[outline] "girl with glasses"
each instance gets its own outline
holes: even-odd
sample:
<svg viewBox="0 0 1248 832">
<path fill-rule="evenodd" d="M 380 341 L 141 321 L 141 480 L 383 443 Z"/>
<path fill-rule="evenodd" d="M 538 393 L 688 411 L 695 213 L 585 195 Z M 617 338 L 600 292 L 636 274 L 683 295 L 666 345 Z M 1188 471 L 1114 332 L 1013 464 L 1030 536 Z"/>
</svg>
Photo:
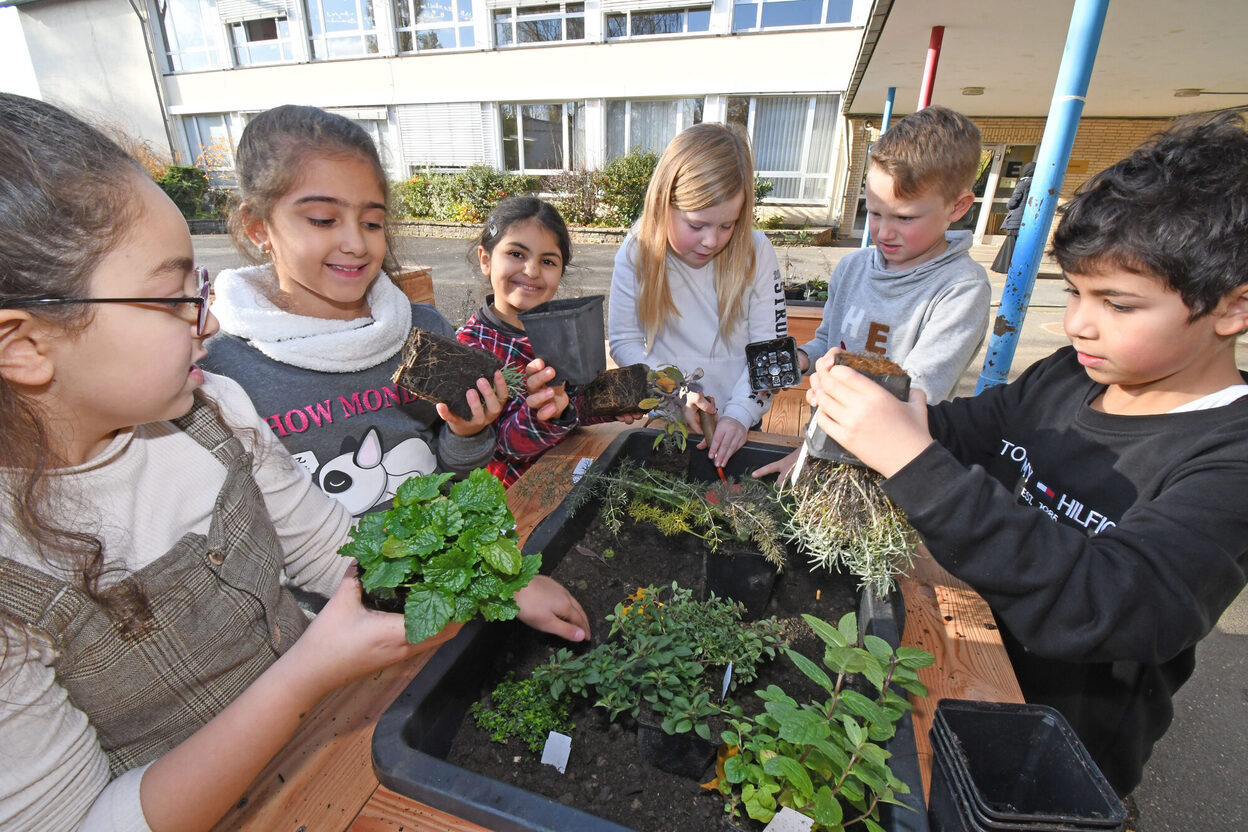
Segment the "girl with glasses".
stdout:
<svg viewBox="0 0 1248 832">
<path fill-rule="evenodd" d="M 336 552 L 346 541 L 351 514 L 323 494 L 294 463 L 235 382 L 203 372 L 204 341 L 218 330 L 206 306 L 206 279 L 194 266 L 188 227 L 170 200 L 116 144 L 79 120 L 45 103 L 0 92 L 0 437 L 0 805 L 0 829 L 100 829 L 203 830 L 215 824 L 292 735 L 302 718 L 329 690 L 435 647 L 448 633 L 416 646 L 405 643 L 403 617 L 364 609 L 353 569 Z M 586 635 L 583 611 L 557 583 L 537 579 L 516 596 L 524 621 L 578 639 Z M 279 580 L 284 573 L 294 585 L 332 597 L 311 624 Z"/>
</svg>

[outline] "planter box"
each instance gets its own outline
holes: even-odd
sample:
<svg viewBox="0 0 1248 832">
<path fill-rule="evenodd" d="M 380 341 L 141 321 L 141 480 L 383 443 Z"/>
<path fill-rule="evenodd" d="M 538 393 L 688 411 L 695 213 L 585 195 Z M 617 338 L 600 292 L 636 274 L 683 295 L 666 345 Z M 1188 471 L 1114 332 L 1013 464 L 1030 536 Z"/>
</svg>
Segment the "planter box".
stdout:
<svg viewBox="0 0 1248 832">
<path fill-rule="evenodd" d="M 484 677 L 500 644 L 491 625 L 476 620 L 466 625 L 457 638 L 442 647 L 380 719 L 373 736 L 373 760 L 378 779 L 388 788 L 460 818 L 499 832 L 630 832 L 628 828 L 508 784 L 447 763 L 444 759 L 471 703 L 477 700 L 488 680 Z M 892 754 L 891 768 L 913 791 L 901 798 L 916 811 L 894 810 L 887 805 L 881 810 L 882 827 L 890 832 L 929 832 L 911 717 L 908 713 L 898 725 L 897 735 L 886 746 Z M 533 531 L 523 551 L 543 553 L 543 572 L 550 572 L 581 535 L 586 519 L 569 523 L 566 501 Z M 898 645 L 905 611 L 896 592 L 890 602 L 863 595 L 858 618 L 865 631 Z M 597 464 L 609 464 L 624 456 L 647 459 L 657 430 L 633 430 L 622 433 L 602 455 Z M 782 457 L 790 448 L 750 442 L 731 459 L 738 471 Z"/>
</svg>

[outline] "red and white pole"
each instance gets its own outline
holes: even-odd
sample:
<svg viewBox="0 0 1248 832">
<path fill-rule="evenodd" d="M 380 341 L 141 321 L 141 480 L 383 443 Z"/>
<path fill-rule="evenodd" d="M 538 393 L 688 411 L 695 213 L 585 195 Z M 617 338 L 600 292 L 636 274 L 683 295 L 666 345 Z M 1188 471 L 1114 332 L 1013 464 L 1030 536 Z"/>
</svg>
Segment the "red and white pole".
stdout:
<svg viewBox="0 0 1248 832">
<path fill-rule="evenodd" d="M 944 26 L 934 26 L 931 30 L 917 109 L 922 109 L 930 105 L 943 38 Z"/>
</svg>

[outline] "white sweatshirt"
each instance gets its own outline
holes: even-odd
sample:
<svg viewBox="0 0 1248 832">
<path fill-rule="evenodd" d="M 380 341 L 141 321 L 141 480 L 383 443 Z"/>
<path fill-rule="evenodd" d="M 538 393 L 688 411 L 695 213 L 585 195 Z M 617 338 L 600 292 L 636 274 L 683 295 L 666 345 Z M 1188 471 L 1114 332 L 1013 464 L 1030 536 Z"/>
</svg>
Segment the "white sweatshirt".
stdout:
<svg viewBox="0 0 1248 832">
<path fill-rule="evenodd" d="M 714 398 L 720 418 L 731 418 L 750 429 L 770 408 L 770 395 L 751 392 L 745 358 L 745 344 L 787 336 L 787 316 L 780 272 L 774 249 L 762 232 L 752 231 L 756 262 L 754 276 L 742 300 L 743 318 L 730 335 L 720 332 L 714 261 L 695 269 L 668 253 L 666 260 L 669 289 L 679 317 L 670 319 L 647 350 L 645 329 L 638 314 L 639 289 L 635 235 L 630 233 L 616 254 L 610 296 L 608 335 L 611 357 L 620 367 L 641 362 L 653 367 L 671 364 L 686 373 L 701 367 L 705 374 L 702 383 L 706 394 Z"/>
</svg>

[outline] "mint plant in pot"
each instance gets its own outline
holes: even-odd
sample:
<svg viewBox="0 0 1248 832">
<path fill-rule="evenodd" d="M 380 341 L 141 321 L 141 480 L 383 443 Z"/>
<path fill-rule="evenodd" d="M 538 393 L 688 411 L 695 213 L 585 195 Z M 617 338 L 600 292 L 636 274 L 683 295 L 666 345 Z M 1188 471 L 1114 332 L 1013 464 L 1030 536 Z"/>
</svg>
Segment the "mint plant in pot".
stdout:
<svg viewBox="0 0 1248 832">
<path fill-rule="evenodd" d="M 514 520 L 507 506 L 503 485 L 484 469 L 476 469 L 466 479 L 446 487 L 452 473 L 411 477 L 398 488 L 391 510 L 364 515 L 350 533 L 351 539 L 338 553 L 357 560 L 366 601 L 379 609 L 404 613 L 407 641 L 417 643 L 432 637 L 452 622 L 464 623 L 479 615 L 490 621 L 514 619 L 520 610 L 512 597 L 536 575 L 541 565 L 541 554 L 521 555 Z"/>
</svg>

